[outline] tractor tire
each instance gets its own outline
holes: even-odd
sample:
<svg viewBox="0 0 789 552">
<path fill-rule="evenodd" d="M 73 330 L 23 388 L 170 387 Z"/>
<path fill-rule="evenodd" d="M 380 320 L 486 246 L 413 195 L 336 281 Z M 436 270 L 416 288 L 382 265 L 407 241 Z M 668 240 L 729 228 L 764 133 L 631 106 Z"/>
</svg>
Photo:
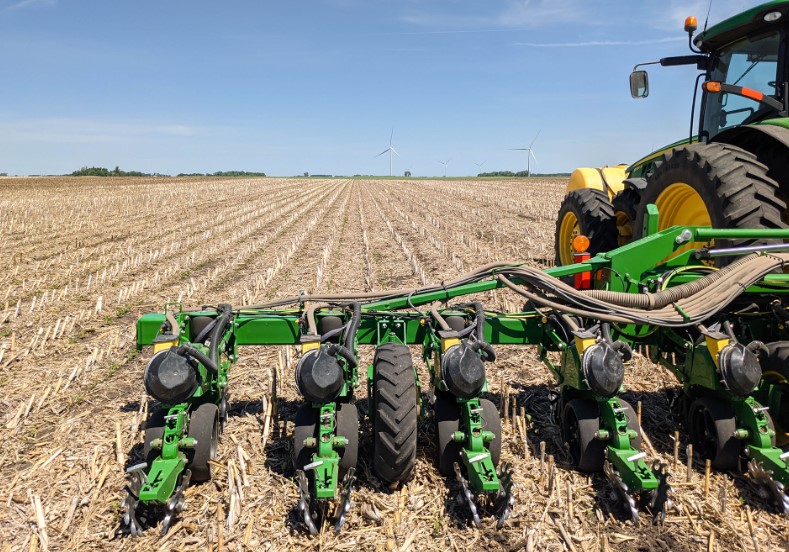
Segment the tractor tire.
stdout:
<svg viewBox="0 0 789 552">
<path fill-rule="evenodd" d="M 160 408 L 150 414 L 146 423 L 143 447 L 143 456 L 149 470 L 152 463 L 160 453 L 161 449 L 153 449 L 150 444 L 153 440 L 163 438 L 165 422 L 165 417 L 168 412 L 168 408 Z"/>
<path fill-rule="evenodd" d="M 763 229 L 786 228 L 781 217 L 787 205 L 780 199 L 778 183 L 767 175 L 768 170 L 766 166 L 758 162 L 756 156 L 738 147 L 726 144 L 712 143 L 681 146 L 665 154 L 655 170 L 647 179 L 647 185 L 641 200 L 642 208 L 651 203 L 659 208 L 659 231 L 676 225 L 709 226 L 716 228 L 736 229 L 740 228 Z M 716 246 L 727 247 L 760 243 L 759 240 L 722 240 L 716 240 Z M 642 238 L 646 209 L 640 208 L 634 231 L 634 239 Z"/>
<path fill-rule="evenodd" d="M 305 465 L 309 464 L 312 460 L 312 453 L 317 449 L 304 446 L 304 441 L 308 438 L 316 437 L 316 432 L 318 420 L 318 410 L 307 404 L 303 404 L 297 409 L 293 434 L 293 450 L 292 463 L 295 470 L 303 470 Z"/>
<path fill-rule="evenodd" d="M 190 454 L 189 468 L 192 472 L 191 479 L 196 482 L 211 480 L 212 470 L 211 461 L 216 460 L 219 431 L 219 410 L 216 404 L 210 403 L 203 403 L 191 415 L 189 420 L 188 437 L 196 439 L 197 444 Z"/>
<path fill-rule="evenodd" d="M 635 226 L 639 211 L 641 196 L 638 190 L 630 188 L 626 188 L 619 193 L 613 198 L 612 203 L 617 231 L 617 246 L 622 247 L 632 242 L 635 230 Z"/>
<path fill-rule="evenodd" d="M 416 381 L 410 352 L 407 346 L 394 343 L 385 343 L 376 349 L 374 360 L 373 392 L 375 408 L 373 418 L 373 468 L 378 477 L 388 484 L 402 483 L 410 478 L 414 470 L 417 440 L 417 409 L 418 401 Z"/>
<path fill-rule="evenodd" d="M 562 433 L 564 441 L 569 445 L 573 462 L 578 470 L 584 472 L 597 472 L 602 471 L 605 458 L 605 443 L 597 438 L 597 433 L 600 428 L 600 414 L 598 405 L 592 400 L 572 399 L 564 407 L 562 419 Z"/>
<path fill-rule="evenodd" d="M 338 477 L 341 482 L 349 469 L 356 467 L 358 459 L 359 435 L 359 425 L 358 412 L 356 406 L 350 403 L 343 403 L 338 405 L 336 413 L 336 434 L 345 437 L 348 441 L 345 447 L 338 451 L 340 456 Z"/>
<path fill-rule="evenodd" d="M 560 208 L 556 224 L 555 241 L 555 259 L 556 265 L 569 265 L 574 263 L 572 243 L 574 237 L 580 234 L 585 235 L 590 241 L 589 253 L 593 256 L 601 252 L 605 252 L 617 247 L 617 232 L 613 208 L 606 193 L 595 189 L 584 188 L 571 191 L 564 199 Z"/>
<path fill-rule="evenodd" d="M 688 417 L 688 424 L 690 439 L 694 447 L 694 451 L 703 459 L 711 459 L 711 467 L 719 471 L 725 471 L 737 468 L 742 447 L 741 442 L 734 436 L 737 428 L 734 411 L 731 405 L 720 399 L 709 397 L 701 397 L 693 402 L 690 407 Z"/>
</svg>

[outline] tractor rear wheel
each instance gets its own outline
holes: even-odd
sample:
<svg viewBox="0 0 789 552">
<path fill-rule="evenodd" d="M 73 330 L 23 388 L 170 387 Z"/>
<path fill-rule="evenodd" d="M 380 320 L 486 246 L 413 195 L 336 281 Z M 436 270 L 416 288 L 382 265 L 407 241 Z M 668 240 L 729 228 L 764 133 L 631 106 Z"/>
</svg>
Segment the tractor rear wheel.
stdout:
<svg viewBox="0 0 789 552">
<path fill-rule="evenodd" d="M 386 343 L 377 347 L 373 363 L 374 368 L 373 387 L 375 409 L 373 419 L 373 466 L 377 475 L 388 484 L 393 484 L 407 481 L 412 475 L 415 464 L 417 437 L 417 386 L 410 351 L 404 344 Z"/>
<path fill-rule="evenodd" d="M 574 263 L 572 241 L 579 234 L 585 235 L 590 241 L 589 253 L 593 255 L 613 249 L 617 246 L 617 232 L 613 208 L 606 193 L 598 190 L 587 188 L 572 190 L 564 199 L 560 208 L 556 224 L 555 257 L 556 265 L 569 265 Z"/>
<path fill-rule="evenodd" d="M 676 148 L 665 154 L 655 170 L 647 179 L 647 184 L 640 205 L 655 204 L 659 212 L 659 231 L 676 225 L 709 226 L 716 228 L 748 228 L 755 229 L 785 228 L 781 217 L 786 206 L 779 196 L 779 185 L 767 175 L 768 168 L 757 161 L 756 156 L 740 148 L 728 144 L 712 143 L 688 145 Z M 634 239 L 642 238 L 645 209 L 640 209 L 634 230 Z M 724 247 L 752 243 L 756 240 L 717 240 L 716 245 Z"/>
</svg>

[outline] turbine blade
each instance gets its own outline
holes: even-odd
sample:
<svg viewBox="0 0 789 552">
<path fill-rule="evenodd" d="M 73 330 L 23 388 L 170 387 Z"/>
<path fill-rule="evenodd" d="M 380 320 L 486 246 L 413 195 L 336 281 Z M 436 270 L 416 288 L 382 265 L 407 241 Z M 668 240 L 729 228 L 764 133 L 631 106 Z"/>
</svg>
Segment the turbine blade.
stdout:
<svg viewBox="0 0 789 552">
<path fill-rule="evenodd" d="M 533 151 L 530 150 L 529 153 L 534 160 L 537 161 L 537 159 L 533 152 Z"/>
<path fill-rule="evenodd" d="M 529 147 L 530 149 L 536 141 L 541 131 L 541 128 L 535 136 L 535 137 L 532 141 Z"/>
<path fill-rule="evenodd" d="M 389 148 L 386 149 L 374 157 L 378 157 L 388 152 L 389 150 Z"/>
<path fill-rule="evenodd" d="M 509 150 L 514 151 L 528 151 L 529 148 L 509 148 Z"/>
<path fill-rule="evenodd" d="M 390 141 L 389 143 L 391 148 L 393 136 L 393 128 L 392 128 L 390 136 Z"/>
</svg>

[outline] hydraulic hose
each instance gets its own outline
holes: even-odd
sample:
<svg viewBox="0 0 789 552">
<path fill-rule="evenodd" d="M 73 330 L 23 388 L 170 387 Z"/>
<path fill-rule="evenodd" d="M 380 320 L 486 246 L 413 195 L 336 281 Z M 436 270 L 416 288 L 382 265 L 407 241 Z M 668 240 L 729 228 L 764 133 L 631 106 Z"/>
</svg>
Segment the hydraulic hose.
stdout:
<svg viewBox="0 0 789 552">
<path fill-rule="evenodd" d="M 694 282 L 659 292 L 645 298 L 635 294 L 601 291 L 580 291 L 536 269 L 525 267 L 512 268 L 496 276 L 505 285 L 538 305 L 561 312 L 610 322 L 659 325 L 674 327 L 690 326 L 699 323 L 728 305 L 748 287 L 759 281 L 768 273 L 783 267 L 789 260 L 789 254 L 774 254 L 752 255 L 734 262 L 726 268 L 702 278 Z M 516 278 L 525 284 L 517 284 L 509 278 Z"/>
<path fill-rule="evenodd" d="M 356 368 L 358 365 L 358 361 L 350 350 L 343 346 L 337 344 L 333 344 L 327 348 L 327 353 L 332 356 L 338 355 L 344 358 L 348 363 L 351 368 Z"/>
<path fill-rule="evenodd" d="M 521 264 L 513 262 L 494 262 L 485 265 L 471 272 L 463 274 L 456 279 L 439 285 L 435 285 L 417 289 L 405 288 L 375 292 L 342 294 L 297 295 L 258 305 L 244 307 L 244 309 L 259 309 L 272 308 L 290 304 L 295 304 L 316 301 L 327 301 L 331 302 L 348 301 L 358 301 L 363 302 L 398 297 L 415 293 L 424 293 L 457 286 L 465 283 L 472 282 L 491 275 L 493 270 L 508 267 L 515 267 Z"/>
<path fill-rule="evenodd" d="M 218 310 L 222 313 L 219 318 L 210 336 L 210 345 L 209 352 L 210 358 L 216 370 L 216 366 L 218 366 L 219 352 L 221 337 L 232 317 L 232 306 L 227 303 L 218 305 Z"/>
<path fill-rule="evenodd" d="M 352 351 L 357 332 L 361 324 L 361 304 L 358 302 L 352 302 L 351 305 L 352 309 L 352 313 L 347 330 L 346 331 L 344 345 L 347 350 Z"/>
<path fill-rule="evenodd" d="M 694 281 L 683 284 L 654 293 L 635 294 L 602 290 L 589 290 L 584 293 L 587 295 L 611 303 L 627 307 L 652 310 L 661 308 L 693 295 L 729 274 L 752 262 L 759 255 L 750 255 L 734 261 L 722 269 L 707 275 Z"/>
<path fill-rule="evenodd" d="M 193 357 L 209 369 L 214 372 L 218 371 L 217 363 L 196 348 L 189 344 L 183 344 L 176 349 L 177 354 L 183 356 L 187 355 Z"/>
<path fill-rule="evenodd" d="M 447 322 L 443 317 L 438 311 L 438 305 L 441 303 L 435 302 L 430 305 L 430 312 L 433 317 L 438 324 L 442 331 L 452 331 L 452 329 Z"/>
<path fill-rule="evenodd" d="M 475 336 L 478 342 L 485 342 L 484 329 L 485 315 L 484 308 L 481 302 L 477 302 L 471 303 L 475 310 L 475 314 L 476 330 Z M 494 356 L 495 359 L 495 353 Z"/>
</svg>

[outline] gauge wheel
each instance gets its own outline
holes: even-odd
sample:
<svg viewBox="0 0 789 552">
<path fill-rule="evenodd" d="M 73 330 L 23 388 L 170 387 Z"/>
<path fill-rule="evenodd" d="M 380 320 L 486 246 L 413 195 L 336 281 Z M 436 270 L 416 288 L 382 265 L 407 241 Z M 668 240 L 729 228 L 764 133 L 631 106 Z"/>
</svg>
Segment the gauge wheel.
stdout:
<svg viewBox="0 0 789 552">
<path fill-rule="evenodd" d="M 598 405 L 593 401 L 578 399 L 572 399 L 564 406 L 562 421 L 562 432 L 564 441 L 569 445 L 573 461 L 579 471 L 586 472 L 597 472 L 602 471 L 605 455 L 605 443 L 597 438 L 597 433 L 600 428 L 600 413 Z"/>
<path fill-rule="evenodd" d="M 701 397 L 692 403 L 689 410 L 688 428 L 695 453 L 703 459 L 710 459 L 712 468 L 721 471 L 734 470 L 738 465 L 741 448 L 741 443 L 735 436 L 737 426 L 733 409 L 729 404 L 719 399 L 711 397 Z"/>
</svg>

